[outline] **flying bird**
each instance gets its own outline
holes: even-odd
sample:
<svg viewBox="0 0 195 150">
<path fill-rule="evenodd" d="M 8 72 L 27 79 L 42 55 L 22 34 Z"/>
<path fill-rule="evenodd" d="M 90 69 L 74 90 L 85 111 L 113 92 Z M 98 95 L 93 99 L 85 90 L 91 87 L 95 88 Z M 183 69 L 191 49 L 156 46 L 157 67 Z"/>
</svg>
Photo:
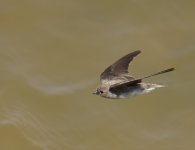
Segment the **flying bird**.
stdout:
<svg viewBox="0 0 195 150">
<path fill-rule="evenodd" d="M 118 99 L 126 98 L 134 96 L 141 94 L 147 93 L 157 88 L 164 87 L 163 85 L 148 83 L 142 82 L 142 80 L 150 77 L 169 72 L 174 70 L 174 68 L 172 68 L 166 69 L 156 73 L 145 76 L 141 78 L 136 78 L 129 74 L 128 69 L 129 64 L 133 59 L 135 57 L 142 52 L 138 50 L 124 56 L 111 65 L 102 72 L 100 76 L 100 84 L 96 90 L 93 94 L 95 94 L 105 98 Z"/>
</svg>

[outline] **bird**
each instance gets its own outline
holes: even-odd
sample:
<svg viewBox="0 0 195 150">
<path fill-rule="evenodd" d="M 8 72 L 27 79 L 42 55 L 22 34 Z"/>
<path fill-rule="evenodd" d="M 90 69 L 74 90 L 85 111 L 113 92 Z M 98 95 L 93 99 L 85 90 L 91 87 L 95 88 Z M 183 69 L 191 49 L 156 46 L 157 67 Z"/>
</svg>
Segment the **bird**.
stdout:
<svg viewBox="0 0 195 150">
<path fill-rule="evenodd" d="M 150 92 L 157 88 L 164 87 L 164 85 L 149 83 L 142 82 L 142 80 L 147 78 L 165 73 L 175 70 L 175 68 L 171 68 L 165 69 L 156 73 L 151 74 L 140 78 L 136 78 L 134 77 L 128 72 L 129 64 L 134 58 L 135 57 L 141 53 L 141 51 L 140 50 L 136 50 L 124 56 L 105 69 L 101 74 L 100 77 L 100 84 L 97 88 L 95 92 L 93 92 L 93 94 L 98 95 L 105 98 L 116 99 L 122 99 L 131 97 Z"/>
</svg>

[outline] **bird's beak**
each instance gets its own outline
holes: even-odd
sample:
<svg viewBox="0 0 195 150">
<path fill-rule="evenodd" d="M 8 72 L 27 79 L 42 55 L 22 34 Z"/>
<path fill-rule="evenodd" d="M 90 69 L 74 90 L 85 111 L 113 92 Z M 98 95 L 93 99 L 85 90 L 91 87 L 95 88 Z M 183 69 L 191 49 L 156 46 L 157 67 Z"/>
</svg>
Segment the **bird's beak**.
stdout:
<svg viewBox="0 0 195 150">
<path fill-rule="evenodd" d="M 98 95 L 97 91 L 96 91 L 91 94 Z"/>
</svg>

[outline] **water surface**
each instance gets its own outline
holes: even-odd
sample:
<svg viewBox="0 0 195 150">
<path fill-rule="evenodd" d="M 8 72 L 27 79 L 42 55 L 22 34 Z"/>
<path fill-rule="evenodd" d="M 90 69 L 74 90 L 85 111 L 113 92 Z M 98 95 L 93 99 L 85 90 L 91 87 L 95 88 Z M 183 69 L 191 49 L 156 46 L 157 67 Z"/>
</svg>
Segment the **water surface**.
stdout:
<svg viewBox="0 0 195 150">
<path fill-rule="evenodd" d="M 195 137 L 193 132 L 195 128 L 194 114 L 195 110 L 194 94 L 195 74 L 193 67 L 195 55 L 195 38 L 194 1 L 146 1 L 142 0 L 134 1 L 79 1 L 61 0 L 51 1 L 41 0 L 17 1 L 9 0 L 0 2 L 0 15 L 1 19 L 0 28 L 0 112 L 0 149 L 9 150 L 55 150 L 109 150 L 127 149 L 142 150 L 181 150 L 185 149 L 193 150 Z M 137 77 L 169 67 L 175 67 L 176 71 L 146 80 L 150 82 L 163 84 L 167 86 L 151 93 L 128 99 L 115 101 L 101 98 L 91 94 L 95 89 L 99 81 L 99 75 L 106 67 L 125 54 L 141 48 L 142 54 L 135 59 L 130 67 L 130 72 Z"/>
</svg>

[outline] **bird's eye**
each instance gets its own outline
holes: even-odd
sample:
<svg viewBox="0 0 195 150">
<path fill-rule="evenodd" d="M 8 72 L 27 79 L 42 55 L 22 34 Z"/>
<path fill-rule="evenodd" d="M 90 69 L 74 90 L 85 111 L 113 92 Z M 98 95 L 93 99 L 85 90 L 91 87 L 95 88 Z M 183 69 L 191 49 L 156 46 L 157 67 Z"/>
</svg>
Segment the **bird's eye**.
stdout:
<svg viewBox="0 0 195 150">
<path fill-rule="evenodd" d="M 104 91 L 100 91 L 101 95 L 103 92 Z"/>
</svg>

